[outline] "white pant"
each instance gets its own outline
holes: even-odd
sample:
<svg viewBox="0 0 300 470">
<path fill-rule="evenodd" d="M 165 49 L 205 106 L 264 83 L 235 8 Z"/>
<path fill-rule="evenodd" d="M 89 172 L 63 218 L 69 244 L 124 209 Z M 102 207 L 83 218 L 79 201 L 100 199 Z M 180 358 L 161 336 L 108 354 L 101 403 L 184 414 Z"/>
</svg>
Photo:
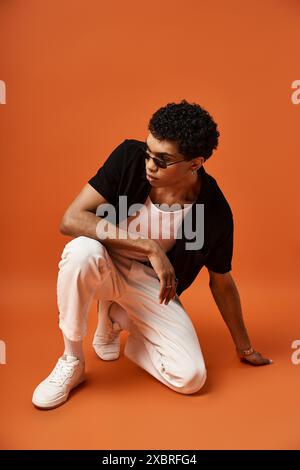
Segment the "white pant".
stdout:
<svg viewBox="0 0 300 470">
<path fill-rule="evenodd" d="M 126 314 L 128 319 L 129 333 L 124 352 L 126 356 L 160 381 L 177 392 L 189 394 L 198 391 L 203 385 L 206 379 L 206 369 L 199 341 L 192 322 L 177 296 L 166 305 L 159 303 L 160 282 L 153 268 L 138 261 L 123 257 L 106 248 L 100 241 L 84 236 L 78 236 L 65 245 L 59 264 L 57 287 L 57 297 L 59 312 L 59 326 L 67 338 L 73 341 L 81 341 L 86 334 L 89 310 L 94 299 L 99 299 L 101 309 L 109 309 L 119 310 L 122 315 Z"/>
</svg>

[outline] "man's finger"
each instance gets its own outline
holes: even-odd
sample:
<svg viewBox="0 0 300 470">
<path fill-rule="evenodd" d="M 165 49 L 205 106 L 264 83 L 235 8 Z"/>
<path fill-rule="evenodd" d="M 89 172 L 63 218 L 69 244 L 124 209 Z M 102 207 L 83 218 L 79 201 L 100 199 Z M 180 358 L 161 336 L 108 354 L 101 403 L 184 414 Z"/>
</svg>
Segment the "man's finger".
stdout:
<svg viewBox="0 0 300 470">
<path fill-rule="evenodd" d="M 166 278 L 167 277 L 162 277 L 160 281 L 160 285 L 159 302 L 161 303 L 163 302 L 165 294 L 165 286 L 167 285 Z"/>
<path fill-rule="evenodd" d="M 174 276 L 171 276 L 169 279 L 168 283 L 167 285 L 171 286 L 167 291 L 165 304 L 167 305 L 169 302 L 174 296 L 176 292 L 176 285 Z"/>
</svg>

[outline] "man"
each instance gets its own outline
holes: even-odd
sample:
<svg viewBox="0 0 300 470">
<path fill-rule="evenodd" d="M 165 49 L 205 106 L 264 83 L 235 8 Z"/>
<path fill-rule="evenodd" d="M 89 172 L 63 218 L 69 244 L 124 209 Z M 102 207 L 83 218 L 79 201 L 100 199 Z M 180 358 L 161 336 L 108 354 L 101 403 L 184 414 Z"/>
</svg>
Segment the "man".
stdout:
<svg viewBox="0 0 300 470">
<path fill-rule="evenodd" d="M 65 245 L 59 264 L 57 291 L 59 314 L 59 326 L 63 333 L 65 349 L 53 370 L 35 389 L 32 400 L 34 405 L 41 408 L 52 408 L 65 402 L 71 390 L 84 380 L 85 362 L 82 347 L 82 342 L 87 330 L 88 315 L 93 299 L 98 299 L 98 325 L 92 342 L 97 355 L 104 360 L 118 359 L 120 352 L 120 332 L 125 329 L 129 332 L 124 354 L 172 390 L 186 394 L 196 393 L 204 385 L 207 373 L 200 345 L 193 325 L 178 296 L 189 287 L 203 266 L 209 270 L 211 292 L 232 336 L 240 360 L 251 365 L 264 365 L 272 363 L 252 348 L 243 320 L 239 296 L 234 280 L 230 272 L 233 248 L 233 218 L 230 206 L 214 178 L 205 171 L 203 164 L 217 147 L 219 134 L 216 124 L 207 111 L 197 104 L 182 100 L 180 104 L 170 103 L 156 111 L 149 122 L 149 134 L 144 142 L 133 139 L 126 139 L 116 147 L 109 157 L 85 186 L 66 211 L 61 223 L 61 233 L 76 237 Z M 126 212 L 119 196 L 125 197 L 127 205 Z"/>
</svg>

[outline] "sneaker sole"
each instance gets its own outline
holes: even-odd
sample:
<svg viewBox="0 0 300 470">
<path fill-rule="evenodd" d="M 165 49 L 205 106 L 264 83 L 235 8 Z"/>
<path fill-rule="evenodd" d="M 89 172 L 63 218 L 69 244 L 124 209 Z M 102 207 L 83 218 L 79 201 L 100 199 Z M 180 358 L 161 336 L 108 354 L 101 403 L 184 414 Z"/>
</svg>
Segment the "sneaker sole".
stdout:
<svg viewBox="0 0 300 470">
<path fill-rule="evenodd" d="M 48 402 L 44 402 L 44 403 L 32 400 L 33 405 L 38 408 L 41 409 L 50 409 L 55 408 L 66 402 L 71 391 L 75 389 L 75 388 L 85 381 L 85 377 L 79 380 L 67 393 L 50 403 Z"/>
</svg>

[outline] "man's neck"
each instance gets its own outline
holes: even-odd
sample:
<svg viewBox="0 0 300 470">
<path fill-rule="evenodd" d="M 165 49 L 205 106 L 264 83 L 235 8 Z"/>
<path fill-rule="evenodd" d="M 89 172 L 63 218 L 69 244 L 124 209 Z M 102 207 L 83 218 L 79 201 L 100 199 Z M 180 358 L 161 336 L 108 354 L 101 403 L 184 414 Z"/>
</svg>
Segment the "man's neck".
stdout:
<svg viewBox="0 0 300 470">
<path fill-rule="evenodd" d="M 182 201 L 196 201 L 200 192 L 202 184 L 202 179 L 201 174 L 196 173 L 195 175 L 191 174 L 186 178 L 182 180 L 176 185 L 173 184 L 169 186 L 165 186 L 161 188 L 155 188 L 156 194 L 167 195 L 171 199 Z"/>
</svg>

